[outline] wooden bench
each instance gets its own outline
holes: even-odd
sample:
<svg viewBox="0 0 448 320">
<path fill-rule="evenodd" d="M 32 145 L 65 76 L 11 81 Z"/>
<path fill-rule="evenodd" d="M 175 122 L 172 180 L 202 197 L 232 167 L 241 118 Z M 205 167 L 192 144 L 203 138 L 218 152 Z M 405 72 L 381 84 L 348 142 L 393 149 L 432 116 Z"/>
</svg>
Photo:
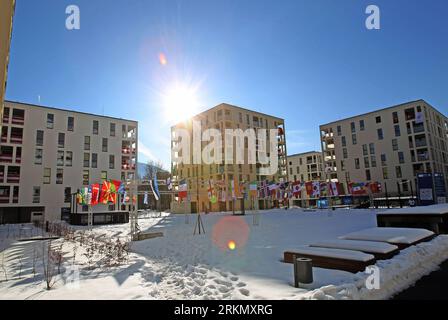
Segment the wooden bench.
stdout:
<svg viewBox="0 0 448 320">
<path fill-rule="evenodd" d="M 378 227 L 363 230 L 347 234 L 343 236 L 339 237 L 339 239 L 350 240 L 356 240 L 369 241 L 384 242 L 398 246 L 399 250 L 401 250 L 413 245 L 433 239 L 436 236 L 434 232 L 425 229 L 409 228 L 388 228 Z"/>
<path fill-rule="evenodd" d="M 288 250 L 284 252 L 284 262 L 289 263 L 293 263 L 295 258 L 307 258 L 312 259 L 312 263 L 313 267 L 317 267 L 329 269 L 333 269 L 346 271 L 354 273 L 364 271 L 366 267 L 375 264 L 376 261 L 373 255 L 364 253 L 359 251 L 350 250 L 334 249 L 314 247 L 305 246 L 299 248 Z"/>
<path fill-rule="evenodd" d="M 350 240 L 337 239 L 333 240 L 329 240 L 317 242 L 310 245 L 312 247 L 317 247 L 338 249 L 353 250 L 360 251 L 374 256 L 376 260 L 384 260 L 389 259 L 396 255 L 399 251 L 398 246 L 383 242 L 368 241 L 356 240 Z"/>
</svg>

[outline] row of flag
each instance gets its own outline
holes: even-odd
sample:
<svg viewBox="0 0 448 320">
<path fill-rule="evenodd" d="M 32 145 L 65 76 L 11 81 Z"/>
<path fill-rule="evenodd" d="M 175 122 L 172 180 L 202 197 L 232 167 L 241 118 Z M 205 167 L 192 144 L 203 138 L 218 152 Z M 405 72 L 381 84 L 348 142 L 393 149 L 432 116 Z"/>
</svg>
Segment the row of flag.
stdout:
<svg viewBox="0 0 448 320">
<path fill-rule="evenodd" d="M 302 182 L 298 181 L 292 182 L 270 182 L 266 180 L 261 182 L 246 182 L 238 183 L 236 179 L 228 181 L 227 185 L 225 181 L 218 181 L 208 180 L 208 197 L 211 203 L 215 203 L 219 201 L 224 202 L 230 200 L 249 196 L 255 198 L 264 199 L 281 200 L 294 198 L 301 198 L 303 190 L 309 198 L 316 198 L 328 196 L 333 196 L 354 195 L 358 196 L 367 195 L 369 191 L 373 194 L 382 192 L 382 185 L 378 182 L 373 182 L 349 183 L 347 193 L 342 183 L 336 182 L 326 182 L 314 181 Z M 188 187 L 186 179 L 180 181 L 179 186 L 178 193 L 179 201 L 188 197 Z"/>
</svg>

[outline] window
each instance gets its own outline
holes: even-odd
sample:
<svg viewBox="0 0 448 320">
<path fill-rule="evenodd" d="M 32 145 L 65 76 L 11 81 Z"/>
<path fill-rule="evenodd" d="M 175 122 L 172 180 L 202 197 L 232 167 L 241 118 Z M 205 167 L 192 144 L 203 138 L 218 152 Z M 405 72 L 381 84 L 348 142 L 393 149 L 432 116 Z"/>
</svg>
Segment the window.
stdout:
<svg viewBox="0 0 448 320">
<path fill-rule="evenodd" d="M 351 122 L 351 132 L 354 133 L 356 132 L 356 129 L 355 122 Z"/>
<path fill-rule="evenodd" d="M 382 169 L 383 175 L 383 179 L 387 180 L 388 178 L 388 172 L 387 167 L 383 167 Z"/>
<path fill-rule="evenodd" d="M 382 166 L 387 166 L 387 163 L 386 154 L 381 154 L 381 160 Z"/>
<path fill-rule="evenodd" d="M 355 167 L 356 169 L 360 169 L 360 162 L 359 158 L 355 158 Z"/>
<path fill-rule="evenodd" d="M 58 151 L 57 154 L 57 166 L 63 166 L 64 164 L 64 151 Z"/>
<path fill-rule="evenodd" d="M 65 146 L 65 134 L 63 133 L 59 133 L 58 136 L 58 148 L 64 148 Z"/>
<path fill-rule="evenodd" d="M 376 160 L 376 156 L 375 155 L 371 155 L 371 167 L 374 168 L 377 166 Z"/>
<path fill-rule="evenodd" d="M 342 129 L 340 125 L 338 125 L 337 128 L 337 135 L 340 136 L 342 135 Z"/>
<path fill-rule="evenodd" d="M 400 126 L 399 125 L 395 125 L 394 128 L 396 138 L 397 137 L 401 136 Z"/>
<path fill-rule="evenodd" d="M 35 159 L 34 163 L 37 165 L 42 165 L 43 157 L 43 150 L 41 149 L 36 149 L 35 152 Z"/>
<path fill-rule="evenodd" d="M 363 146 L 362 144 L 363 154 L 365 156 L 369 155 L 368 154 L 368 149 L 367 144 L 364 144 Z"/>
<path fill-rule="evenodd" d="M 84 170 L 83 173 L 83 185 L 89 185 L 89 170 Z"/>
<path fill-rule="evenodd" d="M 392 142 L 392 146 L 394 151 L 397 151 L 398 149 L 398 143 L 397 139 L 393 139 Z"/>
<path fill-rule="evenodd" d="M 92 165 L 91 163 L 92 168 L 97 168 L 98 156 L 96 153 L 92 153 Z"/>
<path fill-rule="evenodd" d="M 63 169 L 57 169 L 56 180 L 56 184 L 63 184 Z"/>
<path fill-rule="evenodd" d="M 106 181 L 107 179 L 107 171 L 102 171 L 101 174 L 101 179 L 102 181 Z"/>
<path fill-rule="evenodd" d="M 108 140 L 107 138 L 103 138 L 102 141 L 102 151 L 104 152 L 108 152 Z"/>
<path fill-rule="evenodd" d="M 116 133 L 116 124 L 114 123 L 110 123 L 110 135 L 111 137 L 115 137 Z"/>
<path fill-rule="evenodd" d="M 399 123 L 398 113 L 397 112 L 393 112 L 393 123 L 395 124 Z"/>
<path fill-rule="evenodd" d="M 49 129 L 53 129 L 54 127 L 54 114 L 47 114 L 47 128 Z"/>
<path fill-rule="evenodd" d="M 36 133 L 36 146 L 43 146 L 44 142 L 44 131 L 40 130 L 37 130 Z"/>
<path fill-rule="evenodd" d="M 366 168 L 370 168 L 370 164 L 369 159 L 368 157 L 364 157 L 364 167 Z"/>
<path fill-rule="evenodd" d="M 50 184 L 51 182 L 51 168 L 44 168 L 44 172 L 43 181 L 44 184 Z"/>
<path fill-rule="evenodd" d="M 109 169 L 114 169 L 115 167 L 115 156 L 113 155 L 109 155 Z"/>
<path fill-rule="evenodd" d="M 33 203 L 40 203 L 40 188 L 39 186 L 35 186 L 34 188 L 33 186 Z"/>
<path fill-rule="evenodd" d="M 376 123 L 381 123 L 381 116 L 377 116 L 375 120 L 376 120 Z"/>
<path fill-rule="evenodd" d="M 345 171 L 346 167 L 345 166 L 345 161 L 343 160 L 341 160 L 341 170 L 344 171 Z"/>
<path fill-rule="evenodd" d="M 378 137 L 379 140 L 383 140 L 384 138 L 383 134 L 383 130 L 380 128 L 381 129 L 377 129 L 377 133 Z"/>
<path fill-rule="evenodd" d="M 248 114 L 246 114 L 246 121 L 247 125 L 250 125 L 250 118 Z"/>
<path fill-rule="evenodd" d="M 88 168 L 89 166 L 90 168 L 90 154 L 88 153 L 84 153 L 84 155 L 83 166 Z"/>
<path fill-rule="evenodd" d="M 90 150 L 90 136 L 85 136 L 84 143 L 84 150 Z"/>
<path fill-rule="evenodd" d="M 346 137 L 344 136 L 342 136 L 341 139 L 342 146 L 345 147 L 346 145 Z"/>
<path fill-rule="evenodd" d="M 67 126 L 67 131 L 74 131 L 74 117 L 68 117 Z"/>
<path fill-rule="evenodd" d="M 365 129 L 365 121 L 363 120 L 361 120 L 359 121 L 360 131 L 364 131 Z"/>
<path fill-rule="evenodd" d="M 399 163 L 403 164 L 404 162 L 405 164 L 404 154 L 403 152 L 398 152 Z"/>
<path fill-rule="evenodd" d="M 352 144 L 355 145 L 357 144 L 357 138 L 356 134 L 353 134 L 352 137 Z"/>
<path fill-rule="evenodd" d="M 343 148 L 343 158 L 346 159 L 348 158 L 348 153 L 346 148 Z"/>
<path fill-rule="evenodd" d="M 242 113 L 239 113 L 239 122 L 242 123 L 243 121 Z"/>
<path fill-rule="evenodd" d="M 375 145 L 374 143 L 370 143 L 369 146 L 370 155 L 371 154 L 375 154 Z"/>
<path fill-rule="evenodd" d="M 73 162 L 73 152 L 71 151 L 67 151 L 66 154 L 66 163 L 65 161 L 66 166 L 71 167 Z"/>
<path fill-rule="evenodd" d="M 370 181 L 371 179 L 371 174 L 370 170 L 366 170 L 365 173 L 366 171 L 366 180 Z"/>
<path fill-rule="evenodd" d="M 396 178 L 402 178 L 402 173 L 401 166 L 396 166 Z"/>
<path fill-rule="evenodd" d="M 66 203 L 70 203 L 71 201 L 71 187 L 66 187 L 64 190 L 64 202 Z"/>
<path fill-rule="evenodd" d="M 99 122 L 97 120 L 93 120 L 93 128 L 92 132 L 94 135 L 98 135 L 99 126 Z"/>
</svg>

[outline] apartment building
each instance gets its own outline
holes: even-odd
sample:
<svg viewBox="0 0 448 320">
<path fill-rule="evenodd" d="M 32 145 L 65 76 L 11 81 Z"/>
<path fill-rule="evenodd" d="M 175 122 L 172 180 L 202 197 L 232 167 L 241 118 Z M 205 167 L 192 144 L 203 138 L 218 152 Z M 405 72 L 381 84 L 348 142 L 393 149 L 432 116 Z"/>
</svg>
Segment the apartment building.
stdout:
<svg viewBox="0 0 448 320">
<path fill-rule="evenodd" d="M 0 151 L 0 223 L 9 223 L 28 222 L 33 219 L 58 220 L 71 209 L 72 196 L 79 188 L 95 183 L 100 183 L 104 180 L 120 180 L 131 179 L 135 176 L 138 151 L 138 123 L 134 121 L 28 104 L 6 101 L 2 123 Z M 103 211 L 116 210 L 113 206 L 98 205 L 94 211 Z M 80 207 L 79 212 L 86 211 L 86 207 Z"/>
<path fill-rule="evenodd" d="M 351 182 L 380 182 L 387 187 L 389 192 L 397 192 L 399 187 L 401 192 L 410 192 L 411 189 L 416 190 L 415 179 L 418 173 L 443 173 L 446 181 L 448 177 L 448 118 L 424 100 L 417 100 L 322 125 L 320 127 L 324 170 L 331 180 L 342 182 L 346 185 Z"/>
<path fill-rule="evenodd" d="M 289 179 L 292 181 L 321 181 L 325 180 L 325 176 L 323 170 L 322 152 L 311 151 L 309 152 L 301 153 L 287 156 L 289 171 Z"/>
<path fill-rule="evenodd" d="M 0 120 L 2 115 L 6 88 L 7 74 L 9 59 L 10 46 L 12 33 L 12 29 L 13 19 L 15 8 L 15 0 L 2 0 L 0 3 Z"/>
<path fill-rule="evenodd" d="M 234 181 L 238 184 L 246 184 L 250 182 L 267 180 L 274 181 L 287 181 L 288 177 L 286 154 L 285 124 L 283 119 L 262 113 L 223 103 L 199 114 L 185 122 L 177 124 L 171 128 L 172 148 L 177 146 L 180 140 L 175 134 L 176 129 L 186 129 L 193 136 L 192 122 L 196 121 L 200 122 L 202 131 L 213 128 L 219 130 L 224 138 L 226 129 L 240 129 L 245 130 L 252 128 L 258 133 L 258 129 L 275 129 L 277 133 L 278 151 L 278 169 L 275 174 L 268 176 L 260 175 L 261 164 L 248 164 L 247 157 L 248 140 L 245 140 L 245 159 L 244 164 L 236 164 L 235 152 L 233 158 L 233 164 L 213 164 L 209 165 L 203 164 L 193 164 L 193 155 L 191 151 L 191 164 L 179 163 L 173 157 L 171 167 L 174 184 L 185 179 L 188 185 L 189 201 L 189 211 L 194 212 L 207 210 L 212 211 L 221 211 L 240 210 L 243 204 L 247 208 L 251 206 L 250 199 L 243 200 L 239 199 L 234 203 L 230 196 L 229 182 Z M 208 193 L 210 179 L 214 184 L 214 190 L 218 189 L 222 192 L 217 194 L 219 198 L 216 204 L 210 203 Z M 260 201 L 259 208 L 266 208 L 274 205 L 265 201 Z M 267 149 L 270 141 L 268 135 L 266 142 Z M 259 142 L 257 138 L 257 149 L 259 149 Z M 222 153 L 224 154 L 224 140 Z M 203 148 L 207 143 L 202 143 Z M 224 200 L 222 194 L 226 195 Z"/>
</svg>

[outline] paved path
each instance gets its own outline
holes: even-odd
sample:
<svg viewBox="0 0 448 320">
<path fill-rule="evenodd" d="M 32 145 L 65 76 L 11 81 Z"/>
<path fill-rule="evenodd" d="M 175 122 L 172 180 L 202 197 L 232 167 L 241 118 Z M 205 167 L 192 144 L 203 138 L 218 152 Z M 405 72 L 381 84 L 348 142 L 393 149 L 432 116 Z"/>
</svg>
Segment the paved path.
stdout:
<svg viewBox="0 0 448 320">
<path fill-rule="evenodd" d="M 440 267 L 441 269 L 432 273 L 429 275 L 424 277 L 417 282 L 414 287 L 412 287 L 404 291 L 393 298 L 393 300 L 448 300 L 448 291 L 446 290 L 448 282 L 448 261 L 445 261 Z"/>
</svg>

